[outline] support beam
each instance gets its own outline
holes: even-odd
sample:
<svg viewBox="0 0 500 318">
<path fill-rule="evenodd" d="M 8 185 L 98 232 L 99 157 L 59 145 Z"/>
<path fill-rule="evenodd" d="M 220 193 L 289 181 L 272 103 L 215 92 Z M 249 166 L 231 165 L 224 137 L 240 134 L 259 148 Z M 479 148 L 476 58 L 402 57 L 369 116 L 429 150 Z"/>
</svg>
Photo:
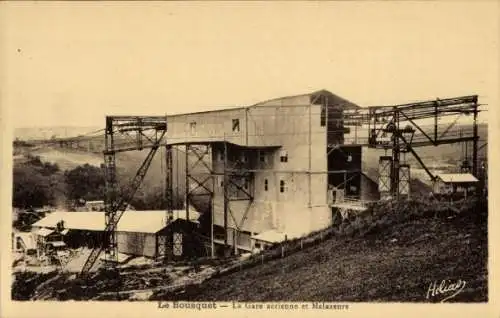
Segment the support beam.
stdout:
<svg viewBox="0 0 500 318">
<path fill-rule="evenodd" d="M 173 196 L 173 173 L 172 150 L 172 145 L 165 145 L 165 165 L 166 169 L 165 174 L 165 195 L 166 221 L 166 228 L 168 229 L 170 224 L 173 220 L 173 207 L 174 203 Z M 164 261 L 170 261 L 173 256 L 173 238 L 171 232 L 172 231 L 168 231 L 165 238 L 164 257 Z"/>
<path fill-rule="evenodd" d="M 437 143 L 438 137 L 438 115 L 439 99 L 437 99 L 434 105 L 434 143 Z"/>
<path fill-rule="evenodd" d="M 393 145 L 392 152 L 393 168 L 391 174 L 391 187 L 392 195 L 399 199 L 399 175 L 400 153 L 400 146 L 399 141 L 401 134 L 399 123 L 400 123 L 399 118 L 399 112 L 396 107 L 393 116 L 394 129 L 393 134 Z"/>
<path fill-rule="evenodd" d="M 190 145 L 186 145 L 185 154 L 185 174 L 186 178 L 185 181 L 185 204 L 186 218 L 189 222 L 189 212 L 190 188 L 190 184 L 189 179 L 190 175 L 189 166 L 189 157 Z"/>
<path fill-rule="evenodd" d="M 478 175 L 478 140 L 479 142 L 478 129 L 477 119 L 478 113 L 477 104 L 476 102 L 474 106 L 473 119 L 473 155 L 472 162 L 473 160 L 472 167 L 473 165 L 472 171 L 473 169 L 472 174 L 477 177 Z"/>
<path fill-rule="evenodd" d="M 224 176 L 223 181 L 224 203 L 224 208 L 223 206 L 224 212 L 224 242 L 226 248 L 228 245 L 228 208 L 229 201 L 228 200 L 228 177 L 226 169 L 228 164 L 228 157 L 227 144 L 228 143 L 224 142 L 223 154 L 224 160 Z"/>
</svg>

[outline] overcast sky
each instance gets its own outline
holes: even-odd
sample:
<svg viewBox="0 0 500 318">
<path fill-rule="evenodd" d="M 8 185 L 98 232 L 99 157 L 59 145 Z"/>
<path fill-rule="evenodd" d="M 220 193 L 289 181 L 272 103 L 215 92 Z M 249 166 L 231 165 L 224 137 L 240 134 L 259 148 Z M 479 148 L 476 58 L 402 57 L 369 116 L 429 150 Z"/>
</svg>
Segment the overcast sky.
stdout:
<svg viewBox="0 0 500 318">
<path fill-rule="evenodd" d="M 406 3 L 391 1 L 387 2 L 197 3 L 132 3 L 50 2 L 2 4 L 0 60 L 4 79 L 2 103 L 10 109 L 10 120 L 15 127 L 85 125 L 104 125 L 105 114 L 158 115 L 249 105 L 271 98 L 327 89 L 362 106 L 392 104 L 473 94 L 479 94 L 482 102 L 489 104 L 490 109 L 498 105 L 499 69 L 498 1 L 477 2 L 435 1 Z"/>
</svg>

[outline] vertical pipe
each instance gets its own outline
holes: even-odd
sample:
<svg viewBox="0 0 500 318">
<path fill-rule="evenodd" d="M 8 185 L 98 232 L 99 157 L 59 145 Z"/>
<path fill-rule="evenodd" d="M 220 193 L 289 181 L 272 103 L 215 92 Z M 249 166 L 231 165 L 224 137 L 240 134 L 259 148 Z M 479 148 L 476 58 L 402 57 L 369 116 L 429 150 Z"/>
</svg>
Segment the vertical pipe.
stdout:
<svg viewBox="0 0 500 318">
<path fill-rule="evenodd" d="M 473 119 L 473 154 L 472 173 L 476 178 L 478 175 L 478 138 L 479 140 L 478 131 L 477 117 L 478 115 L 478 109 L 477 100 L 474 104 Z"/>
<path fill-rule="evenodd" d="M 173 219 L 173 173 L 172 150 L 172 145 L 165 145 L 165 163 L 166 169 L 165 192 L 166 203 L 167 219 L 167 228 L 165 240 L 165 260 L 169 260 L 172 252 L 172 248 L 171 243 L 172 238 L 170 235 L 170 229 L 168 228 Z"/>
<path fill-rule="evenodd" d="M 347 195 L 347 174 L 348 173 L 344 172 L 344 180 L 343 184 L 344 188 L 344 193 L 343 200 L 344 202 Z"/>
<path fill-rule="evenodd" d="M 174 149 L 176 149 L 176 161 L 175 159 L 176 167 L 176 200 L 178 200 L 180 199 L 179 187 L 180 185 L 179 178 L 180 180 L 179 169 L 179 148 L 178 146 Z M 176 207 L 176 209 L 180 208 L 181 207 Z M 179 201 L 177 201 L 178 204 Z"/>
<path fill-rule="evenodd" d="M 330 139 L 329 137 L 330 133 L 329 124 L 329 111 L 328 106 L 327 97 L 325 97 L 324 105 L 325 109 L 325 122 L 326 130 L 327 144 L 328 144 Z"/>
<path fill-rule="evenodd" d="M 234 255 L 237 255 L 237 237 L 236 233 L 237 229 L 235 228 L 233 228 L 232 233 L 233 233 L 232 237 L 233 235 L 232 241 L 233 239 Z"/>
<path fill-rule="evenodd" d="M 392 195 L 399 199 L 399 163 L 400 153 L 399 136 L 400 132 L 399 125 L 399 114 L 398 109 L 394 108 L 394 120 L 393 143 L 393 147 L 392 152 L 393 152 L 392 175 L 391 179 L 392 189 Z"/>
<path fill-rule="evenodd" d="M 214 243 L 214 219 L 215 207 L 214 203 L 215 189 L 215 185 L 216 185 L 215 181 L 215 177 L 213 173 L 213 168 L 212 171 L 212 184 L 211 203 L 211 223 L 210 230 L 211 250 L 211 257 L 213 258 L 215 257 L 215 253 L 214 248 L 215 248 Z M 213 161 L 213 155 L 212 157 L 212 163 Z"/>
<path fill-rule="evenodd" d="M 189 197 L 190 192 L 189 185 L 189 180 L 190 174 L 189 169 L 188 154 L 190 147 L 189 145 L 186 145 L 185 154 L 185 203 L 186 219 L 189 220 Z"/>
<path fill-rule="evenodd" d="M 326 97 L 324 102 L 325 112 L 326 132 L 326 142 L 327 146 L 326 153 L 327 151 L 326 162 L 326 172 L 327 170 L 326 178 L 326 182 L 325 186 L 326 188 L 327 196 L 328 198 L 328 193 L 329 177 L 328 170 L 329 172 L 330 168 L 328 165 L 329 160 L 328 159 L 328 151 L 329 151 L 328 147 L 330 138 L 329 121 L 329 115 L 328 108 L 327 97 Z"/>
<path fill-rule="evenodd" d="M 438 110 L 439 100 L 437 100 L 434 105 L 435 110 L 434 113 L 434 140 L 435 144 L 437 144 L 438 138 Z"/>
<path fill-rule="evenodd" d="M 312 104 L 309 104 L 308 108 L 309 112 L 309 119 L 308 140 L 308 190 L 308 206 L 310 209 L 312 204 L 311 179 L 311 166 L 312 166 L 311 162 L 312 158 L 311 159 L 312 149 L 312 137 L 311 133 L 312 127 L 312 119 L 311 112 Z"/>
<path fill-rule="evenodd" d="M 223 152 L 224 156 L 224 162 L 223 166 L 224 172 L 223 184 L 224 200 L 224 243 L 226 248 L 228 245 L 228 232 L 227 234 L 228 228 L 228 196 L 227 189 L 228 185 L 227 166 L 228 157 L 227 148 L 227 144 L 225 138 L 225 133 L 224 136 L 224 148 Z"/>
<path fill-rule="evenodd" d="M 372 134 L 371 133 L 371 123 L 372 115 L 372 111 L 370 108 L 368 111 L 369 116 L 368 114 L 368 139 L 369 137 L 368 142 L 368 143 L 370 147 L 370 142 Z"/>
<path fill-rule="evenodd" d="M 358 144 L 357 139 L 357 125 L 354 126 L 355 131 L 354 140 L 354 144 Z"/>
<path fill-rule="evenodd" d="M 248 137 L 249 133 L 248 124 L 248 113 L 249 109 L 247 108 L 245 108 L 245 143 L 247 147 L 248 145 Z"/>
</svg>

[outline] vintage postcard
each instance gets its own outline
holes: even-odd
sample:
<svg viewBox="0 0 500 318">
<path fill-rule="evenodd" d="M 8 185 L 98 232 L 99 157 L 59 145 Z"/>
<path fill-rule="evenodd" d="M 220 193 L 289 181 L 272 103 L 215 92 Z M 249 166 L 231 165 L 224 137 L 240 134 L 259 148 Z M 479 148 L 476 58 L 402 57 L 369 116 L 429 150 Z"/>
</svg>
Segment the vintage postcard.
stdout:
<svg viewBox="0 0 500 318">
<path fill-rule="evenodd" d="M 321 316 L 371 316 L 376 310 L 385 316 L 420 315 L 498 317 L 494 255 L 499 219 L 492 209 L 495 191 L 499 95 L 499 3 L 495 1 L 411 1 L 181 2 L 97 1 L 7 1 L 0 4 L 0 70 L 2 141 L 2 290 L 1 317 L 112 316 L 264 316 L 268 315 Z"/>
</svg>

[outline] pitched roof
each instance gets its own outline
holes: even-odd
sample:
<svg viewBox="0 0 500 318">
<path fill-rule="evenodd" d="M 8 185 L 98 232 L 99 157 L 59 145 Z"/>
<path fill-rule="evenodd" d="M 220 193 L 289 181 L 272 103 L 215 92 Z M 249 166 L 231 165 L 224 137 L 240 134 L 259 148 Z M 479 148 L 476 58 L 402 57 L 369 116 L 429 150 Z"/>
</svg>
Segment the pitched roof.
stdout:
<svg viewBox="0 0 500 318">
<path fill-rule="evenodd" d="M 340 106 L 345 109 L 356 109 L 360 108 L 360 106 L 350 101 L 332 93 L 330 91 L 322 89 L 311 93 L 287 96 L 283 97 L 275 98 L 255 104 L 249 107 L 264 106 L 273 106 L 301 104 L 302 105 L 311 103 L 314 104 L 323 104 L 327 101 L 329 106 Z"/>
<path fill-rule="evenodd" d="M 190 115 L 209 113 L 230 111 L 243 110 L 255 107 L 294 105 L 300 105 L 302 106 L 310 104 L 323 104 L 326 100 L 330 106 L 340 106 L 345 109 L 357 109 L 362 107 L 329 91 L 324 89 L 312 92 L 303 94 L 285 96 L 271 99 L 247 106 L 239 107 L 219 108 L 205 111 L 201 111 L 186 113 L 180 113 L 168 115 L 167 118 Z"/>
<path fill-rule="evenodd" d="M 49 214 L 44 218 L 33 224 L 34 227 L 55 228 L 58 222 L 63 220 L 65 229 L 97 231 L 103 231 L 105 227 L 105 212 L 62 212 L 58 211 Z M 116 230 L 123 232 L 156 233 L 165 227 L 166 223 L 166 211 L 125 211 L 118 223 Z M 178 219 L 186 219 L 186 210 L 174 210 L 174 221 Z M 196 222 L 200 215 L 194 208 L 190 207 L 190 220 Z"/>
<path fill-rule="evenodd" d="M 451 174 L 438 174 L 437 177 L 446 183 L 465 183 L 476 182 L 479 180 L 472 175 L 473 174 L 467 173 L 457 173 L 453 174 L 449 173 Z"/>
</svg>

